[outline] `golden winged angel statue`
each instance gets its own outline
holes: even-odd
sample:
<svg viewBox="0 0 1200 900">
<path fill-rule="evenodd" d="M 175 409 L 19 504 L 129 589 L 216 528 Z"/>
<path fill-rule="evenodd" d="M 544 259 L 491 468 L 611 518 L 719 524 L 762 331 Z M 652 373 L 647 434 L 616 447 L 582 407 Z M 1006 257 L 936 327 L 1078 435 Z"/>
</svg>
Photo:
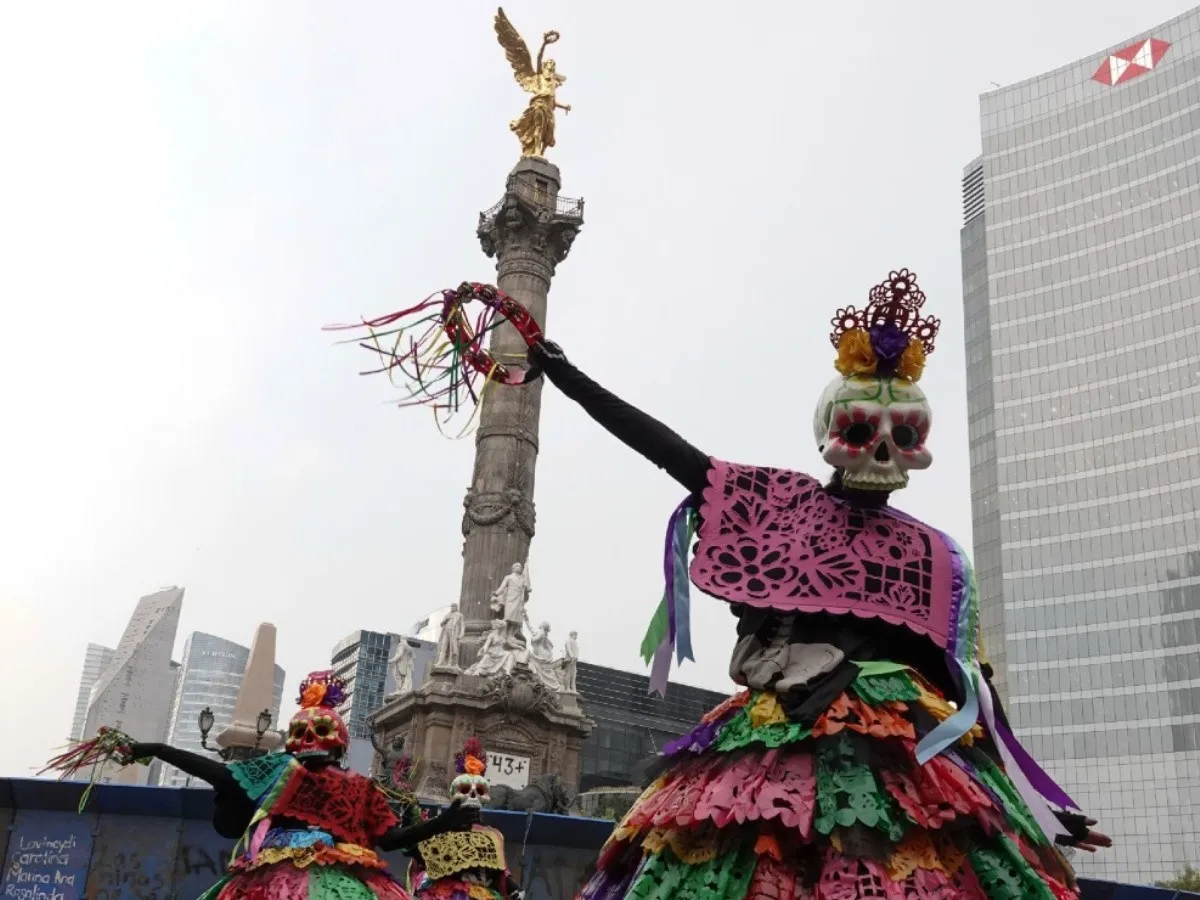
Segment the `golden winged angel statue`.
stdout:
<svg viewBox="0 0 1200 900">
<path fill-rule="evenodd" d="M 557 41 L 560 36 L 556 31 L 546 31 L 534 65 L 527 45 L 505 14 L 499 7 L 495 19 L 495 31 L 521 88 L 532 95 L 527 108 L 520 118 L 511 122 L 510 128 L 520 140 L 522 156 L 543 158 L 546 149 L 555 146 L 555 113 L 558 108 L 569 114 L 571 107 L 557 102 L 556 91 L 567 79 L 556 71 L 555 60 L 543 58 L 547 46 Z"/>
</svg>

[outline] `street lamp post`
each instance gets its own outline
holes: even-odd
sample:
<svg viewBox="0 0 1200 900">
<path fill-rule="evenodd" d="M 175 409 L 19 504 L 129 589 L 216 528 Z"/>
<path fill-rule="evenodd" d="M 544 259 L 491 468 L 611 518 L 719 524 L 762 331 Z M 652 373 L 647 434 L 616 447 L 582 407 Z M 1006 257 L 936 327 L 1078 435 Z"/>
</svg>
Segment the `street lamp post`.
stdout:
<svg viewBox="0 0 1200 900">
<path fill-rule="evenodd" d="M 269 709 L 264 709 L 257 717 L 255 726 L 256 738 L 252 747 L 235 746 L 220 748 L 210 747 L 207 742 L 208 736 L 215 723 L 215 716 L 210 707 L 206 707 L 198 714 L 197 723 L 200 731 L 202 748 L 216 754 L 225 762 L 239 761 L 264 755 L 268 752 L 260 747 L 261 741 L 271 726 L 273 717 Z"/>
</svg>

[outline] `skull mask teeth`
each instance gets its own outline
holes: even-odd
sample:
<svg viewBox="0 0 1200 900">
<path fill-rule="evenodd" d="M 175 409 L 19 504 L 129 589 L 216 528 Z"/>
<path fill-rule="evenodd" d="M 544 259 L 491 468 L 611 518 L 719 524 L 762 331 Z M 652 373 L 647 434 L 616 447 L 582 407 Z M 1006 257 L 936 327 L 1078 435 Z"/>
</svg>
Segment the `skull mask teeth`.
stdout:
<svg viewBox="0 0 1200 900">
<path fill-rule="evenodd" d="M 451 788 L 451 800 L 458 799 L 463 807 L 479 809 L 490 801 L 489 781 L 484 777 L 479 775 L 461 774 L 452 781 Z"/>
<path fill-rule="evenodd" d="M 869 491 L 895 491 L 908 485 L 909 471 L 925 469 L 932 463 L 932 457 L 925 444 L 932 421 L 931 409 L 923 392 L 913 383 L 897 378 L 851 377 L 834 379 L 822 396 L 814 421 L 814 433 L 824 460 L 842 471 L 842 483 L 849 489 Z"/>
<path fill-rule="evenodd" d="M 298 759 L 330 759 L 340 757 L 349 745 L 348 732 L 344 723 L 334 710 L 323 708 L 306 708 L 298 711 L 290 722 L 286 743 L 286 750 Z"/>
</svg>

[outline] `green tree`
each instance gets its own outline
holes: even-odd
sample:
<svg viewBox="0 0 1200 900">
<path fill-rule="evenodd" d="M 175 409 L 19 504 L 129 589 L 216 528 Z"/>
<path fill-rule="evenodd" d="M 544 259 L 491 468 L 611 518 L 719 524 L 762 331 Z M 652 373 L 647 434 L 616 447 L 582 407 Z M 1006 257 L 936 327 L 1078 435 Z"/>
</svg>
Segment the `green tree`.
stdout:
<svg viewBox="0 0 1200 900">
<path fill-rule="evenodd" d="M 1156 883 L 1156 887 L 1184 891 L 1200 891 L 1200 871 L 1188 864 L 1174 879 Z"/>
</svg>

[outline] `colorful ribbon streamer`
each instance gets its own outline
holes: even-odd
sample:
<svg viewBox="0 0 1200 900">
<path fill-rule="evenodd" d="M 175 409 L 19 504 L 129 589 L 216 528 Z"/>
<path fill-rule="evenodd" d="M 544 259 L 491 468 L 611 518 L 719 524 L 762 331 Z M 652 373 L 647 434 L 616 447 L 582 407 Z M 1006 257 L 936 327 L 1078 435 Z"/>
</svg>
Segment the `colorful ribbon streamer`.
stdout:
<svg viewBox="0 0 1200 900">
<path fill-rule="evenodd" d="M 916 757 L 918 762 L 924 764 L 956 742 L 982 718 L 987 729 L 1001 755 L 1006 771 L 1040 827 L 1050 839 L 1067 834 L 1062 824 L 1048 807 L 1047 800 L 1067 808 L 1078 808 L 1076 804 L 1032 758 L 1004 722 L 997 718 L 995 700 L 978 660 L 979 643 L 978 590 L 974 570 L 962 547 L 946 534 L 940 534 L 951 550 L 954 562 L 957 599 L 952 644 L 946 649 L 948 661 L 960 684 L 962 704 L 956 713 L 942 722 L 918 743 Z"/>
<path fill-rule="evenodd" d="M 688 554 L 696 531 L 697 517 L 693 498 L 689 496 L 677 506 L 670 518 L 666 532 L 664 555 L 664 570 L 665 588 L 663 597 L 647 630 L 641 646 L 643 659 L 651 663 L 650 692 L 665 696 L 673 650 L 679 663 L 685 660 L 694 660 L 690 629 L 690 582 L 688 570 Z"/>
</svg>

